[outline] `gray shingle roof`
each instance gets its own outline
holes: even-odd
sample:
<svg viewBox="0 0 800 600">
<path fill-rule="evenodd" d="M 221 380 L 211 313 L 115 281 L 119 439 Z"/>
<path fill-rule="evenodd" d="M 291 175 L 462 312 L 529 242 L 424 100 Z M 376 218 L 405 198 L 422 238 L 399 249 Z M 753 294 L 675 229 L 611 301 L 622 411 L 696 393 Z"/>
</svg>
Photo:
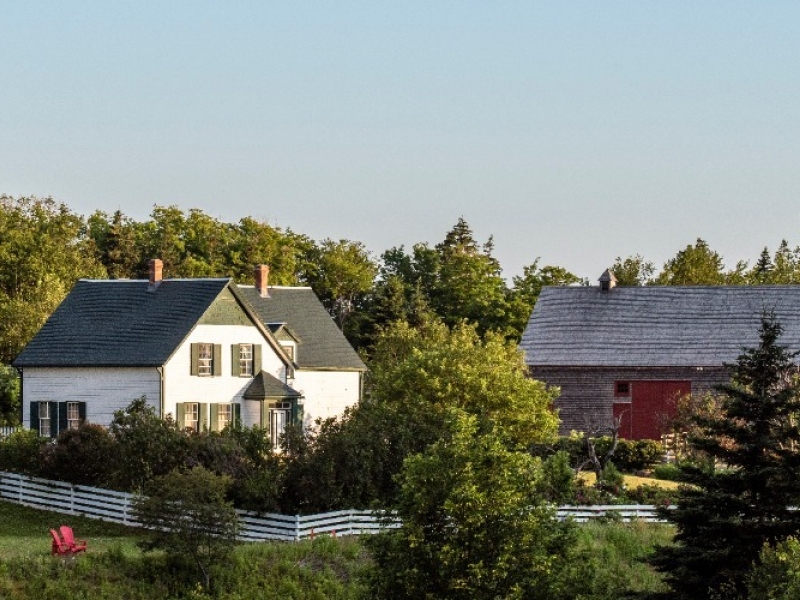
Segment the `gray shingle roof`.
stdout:
<svg viewBox="0 0 800 600">
<path fill-rule="evenodd" d="M 229 283 L 231 279 L 176 279 L 162 281 L 154 293 L 148 293 L 148 280 L 79 280 L 66 298 L 14 362 L 14 366 L 51 366 L 55 367 L 90 366 L 162 366 L 211 304 Z"/>
<path fill-rule="evenodd" d="M 317 369 L 339 369 L 366 370 L 366 367 L 332 319 L 311 288 L 287 287 L 268 287 L 269 297 L 262 298 L 253 286 L 240 285 L 237 290 L 265 325 L 284 322 L 292 332 L 296 333 L 299 340 L 297 347 L 296 362 L 300 368 Z"/>
<path fill-rule="evenodd" d="M 717 366 L 735 361 L 743 348 L 757 345 L 760 319 L 763 310 L 773 310 L 785 331 L 781 343 L 795 350 L 800 349 L 800 286 L 781 286 L 617 287 L 606 293 L 595 287 L 548 287 L 543 289 L 522 338 L 521 345 L 529 365 L 554 366 Z"/>
<path fill-rule="evenodd" d="M 261 370 L 254 378 L 244 391 L 243 397 L 248 400 L 262 400 L 270 398 L 301 397 L 300 393 L 270 374 Z"/>
</svg>

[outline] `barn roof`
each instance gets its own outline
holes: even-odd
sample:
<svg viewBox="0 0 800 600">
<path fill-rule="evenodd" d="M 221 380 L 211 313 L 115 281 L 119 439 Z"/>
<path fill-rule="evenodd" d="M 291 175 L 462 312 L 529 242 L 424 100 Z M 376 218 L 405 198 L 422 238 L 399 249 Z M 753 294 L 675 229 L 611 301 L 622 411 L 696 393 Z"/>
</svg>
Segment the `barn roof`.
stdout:
<svg viewBox="0 0 800 600">
<path fill-rule="evenodd" d="M 547 287 L 542 290 L 521 341 L 527 364 L 534 366 L 716 366 L 735 362 L 744 347 L 757 345 L 760 318 L 764 310 L 773 310 L 785 331 L 780 341 L 791 349 L 800 351 L 800 286 L 780 286 L 668 286 L 617 287 L 605 292 L 596 287 Z"/>
</svg>

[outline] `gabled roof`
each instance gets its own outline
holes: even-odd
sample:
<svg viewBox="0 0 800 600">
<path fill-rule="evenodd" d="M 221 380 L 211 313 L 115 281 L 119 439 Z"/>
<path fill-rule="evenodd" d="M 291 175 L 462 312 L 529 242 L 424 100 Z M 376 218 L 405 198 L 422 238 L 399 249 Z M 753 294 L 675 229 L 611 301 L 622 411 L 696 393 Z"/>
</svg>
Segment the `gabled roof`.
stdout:
<svg viewBox="0 0 800 600">
<path fill-rule="evenodd" d="M 154 292 L 149 292 L 149 282 L 145 280 L 80 280 L 40 330 L 13 363 L 17 367 L 34 366 L 68 367 L 83 366 L 162 366 L 196 324 L 206 310 L 229 284 L 231 279 L 168 279 L 160 282 Z"/>
<path fill-rule="evenodd" d="M 521 341 L 527 365 L 538 366 L 717 366 L 735 362 L 743 347 L 757 346 L 760 318 L 764 310 L 773 310 L 785 331 L 780 342 L 792 349 L 800 349 L 800 286 L 671 286 L 617 287 L 605 292 L 596 287 L 547 287 L 542 290 Z"/>
<path fill-rule="evenodd" d="M 243 393 L 243 397 L 248 400 L 259 400 L 285 398 L 297 398 L 301 396 L 300 393 L 270 374 L 263 371 L 260 371 L 249 384 Z"/>
<path fill-rule="evenodd" d="M 311 288 L 305 287 L 268 287 L 268 297 L 262 297 L 253 286 L 239 285 L 237 290 L 265 325 L 280 323 L 285 323 L 298 339 L 296 361 L 299 368 L 304 369 L 356 370 L 363 371 L 367 368 L 332 319 Z"/>
</svg>

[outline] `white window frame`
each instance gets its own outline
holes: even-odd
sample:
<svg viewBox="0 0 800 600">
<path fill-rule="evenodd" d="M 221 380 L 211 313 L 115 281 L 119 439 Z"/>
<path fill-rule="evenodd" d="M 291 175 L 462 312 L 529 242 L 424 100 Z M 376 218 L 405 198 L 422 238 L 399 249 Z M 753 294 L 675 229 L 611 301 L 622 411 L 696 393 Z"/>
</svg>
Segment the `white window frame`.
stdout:
<svg viewBox="0 0 800 600">
<path fill-rule="evenodd" d="M 184 403 L 184 427 L 195 431 L 199 431 L 200 411 L 200 407 L 199 403 L 190 403 Z"/>
<path fill-rule="evenodd" d="M 67 429 L 78 429 L 80 422 L 80 402 L 67 402 Z"/>
<path fill-rule="evenodd" d="M 253 377 L 254 365 L 254 355 L 253 344 L 239 344 L 239 375 L 242 377 Z"/>
<path fill-rule="evenodd" d="M 198 376 L 206 376 L 208 377 L 213 376 L 213 343 L 198 343 L 198 348 L 197 371 Z"/>
<path fill-rule="evenodd" d="M 39 404 L 39 436 L 48 438 L 52 436 L 51 419 L 53 407 L 54 402 L 42 401 Z"/>
</svg>

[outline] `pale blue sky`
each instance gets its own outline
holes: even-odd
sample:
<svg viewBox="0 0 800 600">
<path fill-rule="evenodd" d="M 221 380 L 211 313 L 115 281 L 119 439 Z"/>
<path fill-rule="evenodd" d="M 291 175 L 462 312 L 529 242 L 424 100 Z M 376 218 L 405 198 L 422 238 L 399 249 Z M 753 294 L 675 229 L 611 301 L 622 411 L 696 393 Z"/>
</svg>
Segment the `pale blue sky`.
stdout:
<svg viewBox="0 0 800 600">
<path fill-rule="evenodd" d="M 394 245 L 439 241 L 462 214 L 481 240 L 494 233 L 496 252 L 509 278 L 538 256 L 594 280 L 616 256 L 640 253 L 659 264 L 701 235 L 733 265 L 739 259 L 755 259 L 765 244 L 774 250 L 782 237 L 800 245 L 800 2 L 715 1 L 455 2 L 144 2 L 0 2 L 0 193 L 51 195 L 85 215 L 97 208 L 145 218 L 156 203 L 199 208 L 228 221 L 252 215 L 312 236 L 357 239 L 377 253 Z"/>
</svg>

